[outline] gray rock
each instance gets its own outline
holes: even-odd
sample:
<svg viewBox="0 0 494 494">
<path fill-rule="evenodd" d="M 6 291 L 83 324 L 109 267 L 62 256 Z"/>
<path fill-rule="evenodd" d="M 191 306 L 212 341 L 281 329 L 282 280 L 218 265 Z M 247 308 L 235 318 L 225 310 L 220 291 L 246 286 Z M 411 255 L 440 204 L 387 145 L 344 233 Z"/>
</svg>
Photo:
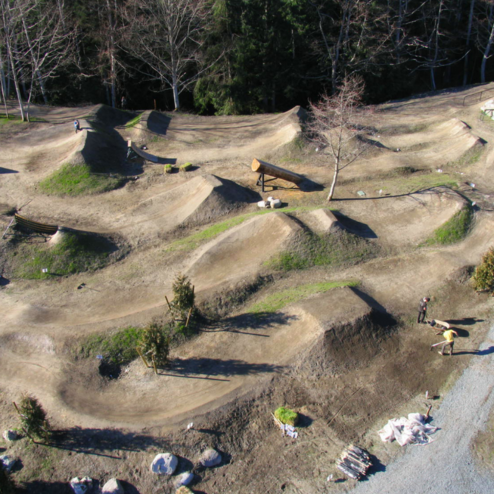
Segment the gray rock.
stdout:
<svg viewBox="0 0 494 494">
<path fill-rule="evenodd" d="M 92 491 L 93 486 L 93 482 L 91 478 L 87 477 L 80 479 L 77 476 L 70 481 L 70 485 L 73 490 L 75 494 L 86 494 Z"/>
<path fill-rule="evenodd" d="M 114 478 L 113 478 L 106 482 L 102 489 L 102 494 L 124 494 L 124 491 L 122 486 L 118 480 Z"/>
<path fill-rule="evenodd" d="M 169 453 L 163 453 L 165 454 L 160 454 L 155 457 L 151 465 L 151 471 L 157 474 L 162 475 L 172 475 L 174 472 L 178 464 L 178 459 L 173 454 Z"/>
<path fill-rule="evenodd" d="M 177 489 L 181 486 L 186 486 L 190 484 L 194 478 L 194 474 L 190 472 L 184 472 L 178 476 L 176 484 L 175 485 Z"/>
<path fill-rule="evenodd" d="M 3 432 L 3 437 L 7 442 L 11 442 L 14 441 L 19 438 L 19 436 L 17 432 L 13 430 L 7 430 Z"/>
<path fill-rule="evenodd" d="M 213 449 L 207 449 L 209 450 L 204 451 L 200 459 L 200 464 L 204 466 L 205 467 L 213 467 L 221 463 L 222 459 L 220 453 Z"/>
<path fill-rule="evenodd" d="M 17 461 L 17 460 L 7 455 L 3 455 L 1 456 L 0 457 L 0 463 L 2 466 L 5 471 L 10 472 Z"/>
</svg>

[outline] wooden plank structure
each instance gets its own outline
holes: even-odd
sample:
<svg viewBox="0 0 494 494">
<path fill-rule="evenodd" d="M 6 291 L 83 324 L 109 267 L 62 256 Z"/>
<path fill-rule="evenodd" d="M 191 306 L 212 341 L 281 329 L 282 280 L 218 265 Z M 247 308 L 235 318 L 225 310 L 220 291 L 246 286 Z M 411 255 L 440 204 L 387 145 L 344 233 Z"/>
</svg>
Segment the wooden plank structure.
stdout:
<svg viewBox="0 0 494 494">
<path fill-rule="evenodd" d="M 262 187 L 262 192 L 264 192 L 264 184 L 269 181 L 272 181 L 278 178 L 293 183 L 297 185 L 301 183 L 304 179 L 302 176 L 288 170 L 254 158 L 252 165 L 252 170 L 255 172 L 260 174 L 256 184 L 257 185 Z M 264 175 L 268 175 L 275 178 L 273 178 L 266 180 Z"/>
<path fill-rule="evenodd" d="M 150 161 L 154 163 L 158 163 L 159 158 L 156 156 L 146 152 L 138 147 L 135 143 L 130 140 L 128 140 L 128 148 L 132 149 L 137 155 L 148 161 Z"/>
<path fill-rule="evenodd" d="M 16 213 L 15 218 L 16 223 L 32 231 L 48 235 L 54 235 L 58 230 L 58 226 L 53 225 L 49 225 L 33 221 L 26 218 Z"/>
<path fill-rule="evenodd" d="M 354 445 L 350 445 L 347 449 L 345 449 L 336 463 L 337 468 L 346 475 L 351 478 L 357 480 L 366 475 L 368 469 L 372 466 L 372 462 L 368 453 L 364 450 Z"/>
</svg>

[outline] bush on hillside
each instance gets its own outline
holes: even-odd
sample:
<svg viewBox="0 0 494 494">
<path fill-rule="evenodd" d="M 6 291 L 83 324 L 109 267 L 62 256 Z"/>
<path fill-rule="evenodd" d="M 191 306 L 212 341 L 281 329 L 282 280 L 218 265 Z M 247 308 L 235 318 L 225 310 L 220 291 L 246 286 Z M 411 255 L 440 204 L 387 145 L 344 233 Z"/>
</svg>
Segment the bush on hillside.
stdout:
<svg viewBox="0 0 494 494">
<path fill-rule="evenodd" d="M 18 410 L 20 415 L 21 426 L 29 435 L 43 440 L 48 441 L 50 437 L 50 426 L 46 417 L 46 413 L 36 398 L 29 396 L 24 396 L 21 400 L 18 406 Z"/>
<path fill-rule="evenodd" d="M 148 327 L 142 330 L 140 338 L 139 347 L 144 356 L 149 360 L 152 361 L 153 357 L 157 365 L 165 365 L 168 363 L 168 359 L 170 346 L 170 338 L 166 331 L 166 327 L 161 327 L 155 323 L 151 323 Z"/>
<path fill-rule="evenodd" d="M 297 413 L 285 407 L 279 407 L 274 413 L 275 418 L 282 422 L 284 424 L 295 426 L 299 418 Z"/>
<path fill-rule="evenodd" d="M 494 248 L 491 248 L 488 252 L 484 254 L 481 263 L 475 270 L 474 274 L 472 278 L 472 284 L 473 288 L 477 291 L 494 291 Z"/>
</svg>

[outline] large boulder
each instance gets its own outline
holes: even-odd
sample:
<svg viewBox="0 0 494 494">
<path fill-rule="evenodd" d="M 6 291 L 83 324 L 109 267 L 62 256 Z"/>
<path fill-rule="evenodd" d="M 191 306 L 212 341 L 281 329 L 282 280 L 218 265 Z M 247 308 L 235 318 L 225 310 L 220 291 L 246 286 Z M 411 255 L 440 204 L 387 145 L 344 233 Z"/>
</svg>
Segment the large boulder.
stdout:
<svg viewBox="0 0 494 494">
<path fill-rule="evenodd" d="M 151 465 L 151 471 L 157 474 L 162 475 L 172 475 L 177 467 L 178 463 L 178 460 L 176 456 L 170 453 L 163 453 L 165 454 L 160 454 L 155 457 Z"/>
<path fill-rule="evenodd" d="M 84 477 L 80 479 L 76 477 L 70 481 L 70 485 L 73 490 L 75 494 L 86 494 L 91 492 L 93 487 L 93 480 L 88 477 Z"/>
<path fill-rule="evenodd" d="M 195 475 L 191 472 L 184 472 L 178 476 L 175 486 L 178 488 L 181 486 L 186 486 L 190 484 L 193 480 Z"/>
<path fill-rule="evenodd" d="M 213 449 L 206 449 L 201 456 L 199 461 L 202 466 L 207 467 L 212 467 L 216 466 L 220 464 L 222 460 L 221 454 L 220 453 Z"/>
<path fill-rule="evenodd" d="M 115 478 L 113 478 L 108 481 L 105 484 L 102 489 L 101 493 L 104 494 L 124 494 L 124 491 L 122 486 L 120 482 Z"/>
<path fill-rule="evenodd" d="M 5 430 L 3 434 L 3 438 L 4 438 L 6 442 L 12 442 L 18 439 L 19 437 L 18 433 L 14 430 Z"/>
<path fill-rule="evenodd" d="M 5 455 L 1 455 L 0 458 L 0 466 L 2 466 L 2 468 L 8 472 L 10 472 L 17 461 L 16 459 L 11 457 L 12 456 Z"/>
</svg>

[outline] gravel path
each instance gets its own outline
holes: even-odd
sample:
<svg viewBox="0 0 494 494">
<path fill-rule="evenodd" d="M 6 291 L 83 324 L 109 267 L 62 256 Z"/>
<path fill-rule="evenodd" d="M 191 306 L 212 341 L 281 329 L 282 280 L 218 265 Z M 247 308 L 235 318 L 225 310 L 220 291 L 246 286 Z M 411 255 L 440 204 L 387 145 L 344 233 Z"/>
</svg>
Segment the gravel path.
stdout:
<svg viewBox="0 0 494 494">
<path fill-rule="evenodd" d="M 494 394 L 492 390 L 494 386 L 494 324 L 480 348 L 480 354 L 473 358 L 472 364 L 465 371 L 444 400 L 440 408 L 434 415 L 433 424 L 441 429 L 433 436 L 436 441 L 426 446 L 408 446 L 405 454 L 387 467 L 385 472 L 375 474 L 366 482 L 359 483 L 351 494 L 397 494 L 401 493 L 414 494 L 432 493 L 437 494 L 479 494 L 494 493 L 494 475 L 490 474 L 476 465 L 470 451 L 470 445 L 477 432 L 484 427 L 494 402 Z"/>
</svg>

